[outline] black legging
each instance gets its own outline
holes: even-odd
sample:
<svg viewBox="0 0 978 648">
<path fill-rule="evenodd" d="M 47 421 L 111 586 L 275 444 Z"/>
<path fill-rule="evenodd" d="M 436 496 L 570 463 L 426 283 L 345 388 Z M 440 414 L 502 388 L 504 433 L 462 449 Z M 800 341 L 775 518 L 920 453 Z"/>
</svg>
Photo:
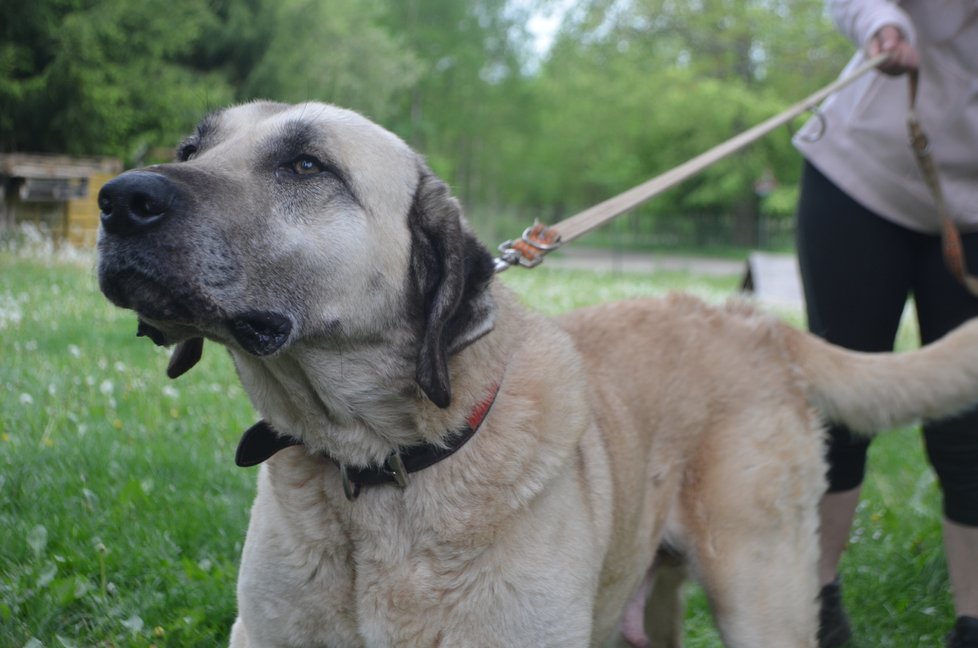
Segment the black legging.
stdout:
<svg viewBox="0 0 978 648">
<path fill-rule="evenodd" d="M 807 161 L 804 166 L 797 217 L 797 251 L 806 299 L 809 330 L 830 342 L 855 350 L 871 352 L 892 350 L 900 320 L 909 294 L 914 296 L 922 344 L 932 342 L 968 319 L 978 316 L 978 299 L 968 294 L 944 268 L 939 237 L 904 228 L 876 215 L 843 192 Z M 958 524 L 978 527 L 978 409 L 961 417 L 923 426 L 927 455 L 936 472 L 944 494 L 944 514 Z M 827 451 L 829 492 L 853 489 L 863 482 L 869 440 L 851 434 L 845 427 L 832 427 Z M 978 260 L 978 233 L 962 236 L 966 257 L 973 269 Z"/>
</svg>

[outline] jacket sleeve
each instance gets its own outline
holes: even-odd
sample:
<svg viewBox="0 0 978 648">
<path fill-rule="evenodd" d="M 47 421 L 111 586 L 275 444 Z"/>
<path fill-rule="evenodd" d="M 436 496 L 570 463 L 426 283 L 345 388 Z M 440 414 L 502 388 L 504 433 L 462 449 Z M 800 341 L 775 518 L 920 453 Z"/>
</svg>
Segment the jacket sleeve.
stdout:
<svg viewBox="0 0 978 648">
<path fill-rule="evenodd" d="M 916 34 L 910 18 L 894 0 L 827 0 L 827 6 L 832 19 L 839 31 L 859 48 L 864 48 L 879 29 L 888 24 L 897 26 L 903 33 L 905 38 L 912 44 L 916 44 Z"/>
</svg>

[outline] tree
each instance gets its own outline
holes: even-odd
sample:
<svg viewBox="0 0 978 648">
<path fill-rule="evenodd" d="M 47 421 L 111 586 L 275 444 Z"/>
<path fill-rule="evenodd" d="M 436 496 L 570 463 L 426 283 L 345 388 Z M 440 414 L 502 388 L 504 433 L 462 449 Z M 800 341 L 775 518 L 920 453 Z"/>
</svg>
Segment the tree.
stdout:
<svg viewBox="0 0 978 648">
<path fill-rule="evenodd" d="M 317 99 L 354 108 L 380 121 L 392 118 L 395 98 L 409 89 L 418 78 L 419 68 L 416 57 L 401 41 L 378 24 L 382 7 L 375 2 L 364 0 L 355 4 L 342 0 L 279 0 L 264 3 L 258 12 L 263 28 L 257 39 L 264 50 L 241 75 L 238 99 L 271 98 L 281 101 L 296 102 Z"/>
<path fill-rule="evenodd" d="M 520 128 L 519 106 L 525 95 L 523 74 L 525 47 L 528 37 L 525 28 L 526 13 L 505 0 L 387 0 L 386 23 L 389 30 L 400 35 L 405 46 L 416 54 L 420 67 L 420 74 L 415 84 L 401 98 L 399 115 L 389 125 L 426 154 L 436 172 L 450 182 L 466 202 L 492 203 L 501 192 L 511 189 L 502 185 L 499 150 L 513 144 L 512 134 Z"/>
<path fill-rule="evenodd" d="M 208 109 L 255 97 L 286 101 L 323 100 L 360 110 L 402 136 L 419 150 L 473 212 L 529 211 L 551 222 L 637 184 L 709 148 L 786 107 L 836 75 L 852 49 L 823 18 L 821 0 L 579 0 L 568 9 L 552 50 L 539 62 L 526 25 L 532 15 L 560 4 L 552 0 L 213 0 L 7 0 L 0 5 L 0 150 L 111 154 L 136 162 L 147 148 L 173 145 Z M 753 188 L 758 178 L 773 175 L 783 187 L 794 187 L 800 164 L 786 133 L 775 134 L 643 207 L 630 222 L 636 228 L 679 212 L 740 213 L 749 221 L 760 213 L 788 213 L 794 200 L 782 190 L 760 201 Z"/>
<path fill-rule="evenodd" d="M 31 2 L 4 3 L 5 40 L 0 55 L 0 114 L 0 144 L 4 149 L 81 154 L 109 154 L 132 158 L 148 146 L 174 141 L 207 107 L 227 102 L 231 96 L 230 86 L 218 76 L 190 68 L 183 61 L 212 17 L 203 4 L 190 0 L 148 0 L 137 3 L 120 0 L 74 0 Z"/>
<path fill-rule="evenodd" d="M 607 198 L 683 162 L 776 113 L 836 76 L 851 50 L 822 16 L 822 0 L 700 0 L 691 3 L 672 0 L 594 0 L 579 5 L 567 17 L 536 84 L 541 97 L 541 144 L 533 161 L 542 180 L 531 200 L 542 205 L 564 203 L 574 210 Z M 640 211 L 650 217 L 673 218 L 676 213 L 733 212 L 747 219 L 741 229 L 752 233 L 761 206 L 753 187 L 760 176 L 773 173 L 783 184 L 794 185 L 800 164 L 786 133 L 776 133 L 655 200 Z"/>
</svg>

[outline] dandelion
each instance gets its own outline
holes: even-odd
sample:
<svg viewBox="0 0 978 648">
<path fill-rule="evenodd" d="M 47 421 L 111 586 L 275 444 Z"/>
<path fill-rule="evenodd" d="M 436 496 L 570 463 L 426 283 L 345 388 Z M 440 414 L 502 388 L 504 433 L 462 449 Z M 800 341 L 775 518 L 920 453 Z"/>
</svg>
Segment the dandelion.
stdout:
<svg viewBox="0 0 978 648">
<path fill-rule="evenodd" d="M 134 614 L 120 623 L 134 634 L 140 633 L 144 627 L 144 622 L 139 616 Z"/>
<path fill-rule="evenodd" d="M 117 418 L 112 423 L 113 427 L 118 430 L 121 430 L 123 426 L 123 421 Z"/>
<path fill-rule="evenodd" d="M 26 393 L 20 393 L 19 400 L 22 405 L 28 406 L 34 404 L 34 399 L 30 394 Z"/>
<path fill-rule="evenodd" d="M 123 374 L 126 370 L 126 365 L 122 362 L 117 360 L 114 364 L 114 369 L 118 372 Z"/>
<path fill-rule="evenodd" d="M 40 557 L 47 545 L 48 539 L 48 530 L 42 525 L 35 525 L 30 531 L 27 536 L 27 542 L 33 551 L 35 557 Z"/>
<path fill-rule="evenodd" d="M 106 379 L 99 385 L 99 390 L 102 394 L 107 396 L 112 394 L 114 390 L 114 386 L 111 380 Z"/>
<path fill-rule="evenodd" d="M 68 350 L 69 354 L 76 359 L 81 357 L 81 350 L 78 346 L 73 344 L 68 344 Z"/>
<path fill-rule="evenodd" d="M 23 320 L 23 311 L 15 298 L 8 294 L 0 295 L 0 331 L 10 325 L 17 325 Z"/>
<path fill-rule="evenodd" d="M 171 385 L 164 385 L 162 389 L 163 395 L 169 398 L 174 399 L 179 398 L 179 392 L 176 388 Z"/>
</svg>

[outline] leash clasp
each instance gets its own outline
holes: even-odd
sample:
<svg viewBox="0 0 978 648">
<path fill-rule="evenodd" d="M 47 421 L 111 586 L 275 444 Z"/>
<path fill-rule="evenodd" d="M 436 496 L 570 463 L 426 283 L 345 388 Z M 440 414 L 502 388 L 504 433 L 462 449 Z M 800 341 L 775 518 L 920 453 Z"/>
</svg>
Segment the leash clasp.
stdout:
<svg viewBox="0 0 978 648">
<path fill-rule="evenodd" d="M 538 221 L 532 226 L 526 229 L 519 240 L 509 240 L 499 245 L 500 256 L 495 260 L 495 272 L 502 272 L 515 264 L 525 268 L 533 268 L 542 263 L 545 254 L 561 246 L 561 234 Z"/>
</svg>

